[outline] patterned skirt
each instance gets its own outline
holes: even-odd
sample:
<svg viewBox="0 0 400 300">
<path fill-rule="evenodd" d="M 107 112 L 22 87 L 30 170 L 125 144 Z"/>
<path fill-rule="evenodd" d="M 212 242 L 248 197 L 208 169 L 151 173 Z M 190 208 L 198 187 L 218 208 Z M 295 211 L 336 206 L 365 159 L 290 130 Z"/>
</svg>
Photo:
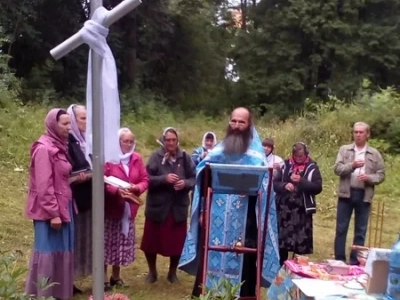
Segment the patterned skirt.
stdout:
<svg viewBox="0 0 400 300">
<path fill-rule="evenodd" d="M 75 266 L 75 279 L 79 279 L 91 275 L 92 271 L 92 210 L 86 212 L 80 213 L 75 216 Z"/>
<path fill-rule="evenodd" d="M 145 222 L 144 229 L 141 246 L 141 250 L 146 253 L 153 254 L 159 254 L 167 257 L 180 256 L 182 252 L 186 236 L 187 230 L 187 221 L 176 223 L 172 211 L 168 215 L 166 220 L 162 223 L 154 222 L 146 218 Z"/>
<path fill-rule="evenodd" d="M 115 266 L 127 266 L 132 263 L 135 259 L 135 227 L 134 220 L 131 220 L 129 227 L 129 231 L 127 236 L 121 233 L 122 229 L 122 221 L 115 219 L 111 219 L 105 218 L 105 264 Z"/>
<path fill-rule="evenodd" d="M 70 213 L 73 219 L 68 223 L 63 223 L 61 229 L 57 230 L 51 228 L 49 221 L 34 221 L 34 249 L 30 259 L 29 268 L 25 291 L 27 294 L 35 296 L 35 300 L 42 297 L 53 297 L 59 299 L 66 300 L 71 298 L 73 293 L 73 286 L 74 272 L 73 268 L 74 256 L 74 227 L 72 205 L 72 201 L 70 207 Z M 43 289 L 40 283 L 48 278 L 47 284 L 56 283 L 50 287 Z"/>
<path fill-rule="evenodd" d="M 293 198 L 289 197 L 279 197 L 277 200 L 277 204 L 279 236 L 279 245 L 280 249 L 284 249 L 290 252 L 302 255 L 311 254 L 313 253 L 313 215 L 306 214 L 304 206 L 303 197 L 298 195 Z"/>
</svg>

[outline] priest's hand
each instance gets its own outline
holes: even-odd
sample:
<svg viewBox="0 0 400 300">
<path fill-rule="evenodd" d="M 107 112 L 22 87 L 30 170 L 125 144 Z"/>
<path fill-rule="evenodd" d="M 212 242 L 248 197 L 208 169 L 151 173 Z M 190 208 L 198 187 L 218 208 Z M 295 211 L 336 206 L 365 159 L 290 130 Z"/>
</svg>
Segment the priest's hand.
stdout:
<svg viewBox="0 0 400 300">
<path fill-rule="evenodd" d="M 168 183 L 176 184 L 179 180 L 179 178 L 176 174 L 172 173 L 170 173 L 168 174 L 166 179 Z"/>
<path fill-rule="evenodd" d="M 185 182 L 184 180 L 181 180 L 177 181 L 174 185 L 174 189 L 178 191 L 178 190 L 182 190 L 185 186 Z"/>
<path fill-rule="evenodd" d="M 52 228 L 56 230 L 59 230 L 61 228 L 62 222 L 60 218 L 58 217 L 51 219 L 50 223 L 51 227 Z"/>
</svg>

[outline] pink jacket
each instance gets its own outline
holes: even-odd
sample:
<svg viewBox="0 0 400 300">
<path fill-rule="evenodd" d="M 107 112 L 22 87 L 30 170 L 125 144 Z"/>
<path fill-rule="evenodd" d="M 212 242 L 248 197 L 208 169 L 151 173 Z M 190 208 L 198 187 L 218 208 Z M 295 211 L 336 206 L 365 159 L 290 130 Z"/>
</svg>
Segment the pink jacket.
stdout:
<svg viewBox="0 0 400 300">
<path fill-rule="evenodd" d="M 39 220 L 43 221 L 52 219 L 59 216 L 63 222 L 71 222 L 70 209 L 70 203 L 72 198 L 72 194 L 68 180 L 71 170 L 71 166 L 65 154 L 55 147 L 52 142 L 47 139 L 45 135 L 38 139 L 31 147 L 30 179 L 29 188 L 25 212 L 27 217 L 33 220 Z"/>
<path fill-rule="evenodd" d="M 106 163 L 104 173 L 107 176 L 113 176 L 135 185 L 140 189 L 136 196 L 139 196 L 148 189 L 149 179 L 145 165 L 140 154 L 134 152 L 131 157 L 129 163 L 129 179 L 121 163 L 119 164 Z M 139 205 L 128 199 L 121 198 L 118 194 L 118 189 L 117 187 L 106 184 L 105 207 L 105 214 L 106 218 L 122 219 L 126 200 L 130 204 L 131 212 L 131 217 L 133 220 L 136 216 L 139 208 Z"/>
</svg>

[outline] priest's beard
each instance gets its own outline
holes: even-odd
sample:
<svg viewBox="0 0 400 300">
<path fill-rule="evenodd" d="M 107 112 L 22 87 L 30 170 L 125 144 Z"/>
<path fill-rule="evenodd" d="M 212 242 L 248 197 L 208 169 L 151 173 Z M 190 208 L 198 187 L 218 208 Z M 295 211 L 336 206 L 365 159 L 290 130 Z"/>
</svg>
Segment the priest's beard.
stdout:
<svg viewBox="0 0 400 300">
<path fill-rule="evenodd" d="M 246 130 L 242 131 L 238 129 L 232 129 L 229 125 L 227 129 L 226 135 L 223 141 L 224 147 L 224 154 L 229 155 L 240 155 L 246 153 L 249 147 L 251 139 L 252 139 L 252 133 L 250 125 Z"/>
</svg>

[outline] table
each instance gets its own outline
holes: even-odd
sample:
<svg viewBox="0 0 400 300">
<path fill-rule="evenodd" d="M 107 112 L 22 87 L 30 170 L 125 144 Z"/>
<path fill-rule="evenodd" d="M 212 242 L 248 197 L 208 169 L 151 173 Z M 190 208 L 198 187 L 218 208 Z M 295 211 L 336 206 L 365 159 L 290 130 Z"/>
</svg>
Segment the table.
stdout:
<svg viewBox="0 0 400 300">
<path fill-rule="evenodd" d="M 282 266 L 282 267 L 269 288 L 267 294 L 267 299 L 276 300 L 306 300 L 306 297 L 300 293 L 299 289 L 295 285 L 292 280 L 296 278 L 303 278 L 291 272 L 286 266 Z"/>
<path fill-rule="evenodd" d="M 274 281 L 268 290 L 267 295 L 267 299 L 274 300 L 308 300 L 312 299 L 317 300 L 341 300 L 345 299 L 368 300 L 388 300 L 388 298 L 383 295 L 366 295 L 364 291 L 354 291 L 357 295 L 353 297 L 344 298 L 341 296 L 327 296 L 320 298 L 312 298 L 306 297 L 299 287 L 296 284 L 296 280 L 298 285 L 298 279 L 305 278 L 291 272 L 285 265 L 280 270 Z M 317 284 L 322 281 L 315 279 L 308 279 L 306 280 L 314 282 Z M 352 294 L 353 290 L 349 290 Z"/>
</svg>

